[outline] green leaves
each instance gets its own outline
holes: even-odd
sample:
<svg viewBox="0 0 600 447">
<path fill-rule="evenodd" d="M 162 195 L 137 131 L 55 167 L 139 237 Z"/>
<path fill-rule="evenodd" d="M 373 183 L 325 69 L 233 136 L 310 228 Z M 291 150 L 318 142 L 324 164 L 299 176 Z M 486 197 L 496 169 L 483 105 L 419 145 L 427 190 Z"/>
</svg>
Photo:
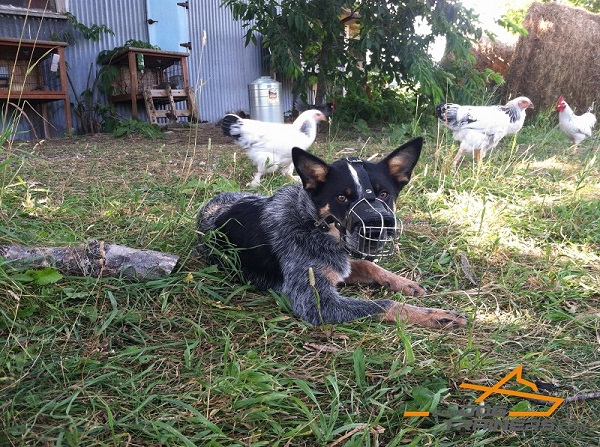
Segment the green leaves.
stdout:
<svg viewBox="0 0 600 447">
<path fill-rule="evenodd" d="M 294 93 L 301 94 L 316 86 L 317 90 L 315 102 L 320 103 L 325 97 L 345 88 L 350 92 L 374 85 L 387 85 L 391 82 L 411 86 L 428 84 L 427 94 L 433 93 L 439 99 L 445 86 L 434 89 L 430 80 L 440 78 L 434 73 L 440 69 L 433 66 L 428 51 L 429 46 L 437 36 L 455 35 L 448 45 L 449 50 L 467 47 L 473 36 L 481 36 L 481 31 L 475 26 L 472 14 L 459 3 L 438 0 L 431 5 L 416 0 L 408 1 L 400 8 L 394 2 L 362 1 L 357 3 L 338 0 L 328 2 L 297 0 L 247 2 L 243 0 L 223 0 L 222 5 L 230 8 L 235 19 L 241 20 L 246 31 L 246 45 L 255 41 L 257 32 L 264 36 L 262 43 L 269 51 L 270 62 L 275 72 L 295 78 Z M 415 64 L 428 69 L 415 72 L 412 68 Z M 428 30 L 424 31 L 417 29 L 417 23 L 423 23 Z"/>
<path fill-rule="evenodd" d="M 10 276 L 11 279 L 22 283 L 32 283 L 36 285 L 45 285 L 57 283 L 59 281 L 63 278 L 63 275 L 59 273 L 56 269 L 48 267 L 43 269 L 37 270 L 27 270 L 22 273 L 18 273 Z"/>
</svg>

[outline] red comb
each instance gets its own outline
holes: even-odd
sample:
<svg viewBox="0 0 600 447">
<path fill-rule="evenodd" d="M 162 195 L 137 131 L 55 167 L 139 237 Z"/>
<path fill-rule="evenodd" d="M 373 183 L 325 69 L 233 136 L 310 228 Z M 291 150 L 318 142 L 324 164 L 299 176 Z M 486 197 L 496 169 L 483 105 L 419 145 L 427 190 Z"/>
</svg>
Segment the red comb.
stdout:
<svg viewBox="0 0 600 447">
<path fill-rule="evenodd" d="M 557 104 L 560 105 L 564 100 L 564 96 L 560 96 L 558 99 Z"/>
</svg>

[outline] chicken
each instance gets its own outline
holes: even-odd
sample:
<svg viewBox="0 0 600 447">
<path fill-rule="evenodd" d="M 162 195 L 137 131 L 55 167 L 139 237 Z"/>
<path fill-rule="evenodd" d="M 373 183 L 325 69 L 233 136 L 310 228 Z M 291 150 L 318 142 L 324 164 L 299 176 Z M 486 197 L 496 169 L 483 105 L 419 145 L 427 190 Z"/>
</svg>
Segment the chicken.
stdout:
<svg viewBox="0 0 600 447">
<path fill-rule="evenodd" d="M 300 98 L 296 98 L 294 102 L 294 106 L 296 110 L 300 113 L 305 111 L 309 109 L 315 109 L 320 111 L 327 117 L 331 116 L 331 115 L 335 109 L 335 102 L 330 102 L 324 103 L 320 105 L 312 104 L 307 104 L 303 102 Z"/>
<path fill-rule="evenodd" d="M 233 137 L 236 144 L 244 149 L 249 157 L 257 167 L 257 171 L 250 185 L 255 186 L 259 185 L 264 174 L 279 171 L 292 179 L 297 180 L 293 175 L 292 148 L 297 147 L 307 150 L 313 143 L 317 134 L 317 122 L 327 119 L 321 111 L 312 109 L 304 112 L 292 123 L 274 123 L 242 118 L 234 114 L 228 114 L 223 118 L 221 126 L 224 135 Z"/>
<path fill-rule="evenodd" d="M 506 105 L 486 106 L 466 106 L 450 103 L 440 104 L 435 107 L 435 115 L 441 122 L 453 132 L 453 139 L 460 141 L 459 150 L 452 165 L 456 168 L 465 153 L 472 153 L 475 158 L 479 160 L 483 158 L 487 152 L 495 148 L 501 139 L 506 135 L 512 135 L 521 130 L 526 114 L 526 109 L 534 106 L 529 98 L 521 96 L 509 101 Z"/>
<path fill-rule="evenodd" d="M 573 144 L 577 145 L 592 134 L 592 130 L 596 122 L 596 116 L 591 111 L 591 107 L 587 112 L 580 115 L 575 115 L 573 111 L 562 96 L 558 98 L 556 110 L 558 111 L 559 123 L 559 128 Z"/>
</svg>

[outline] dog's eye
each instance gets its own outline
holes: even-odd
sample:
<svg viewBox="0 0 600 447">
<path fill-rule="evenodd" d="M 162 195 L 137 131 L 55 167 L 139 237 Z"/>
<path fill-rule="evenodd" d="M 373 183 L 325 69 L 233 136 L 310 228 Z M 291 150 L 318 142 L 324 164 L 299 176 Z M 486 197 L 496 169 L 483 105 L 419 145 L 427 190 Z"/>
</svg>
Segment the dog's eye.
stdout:
<svg viewBox="0 0 600 447">
<path fill-rule="evenodd" d="M 379 199 L 384 200 L 389 196 L 389 193 L 386 191 L 381 191 L 380 193 L 379 191 L 378 197 Z"/>
<path fill-rule="evenodd" d="M 341 194 L 336 197 L 336 200 L 337 198 L 338 202 L 343 203 L 348 201 L 348 198 L 344 195 Z"/>
</svg>

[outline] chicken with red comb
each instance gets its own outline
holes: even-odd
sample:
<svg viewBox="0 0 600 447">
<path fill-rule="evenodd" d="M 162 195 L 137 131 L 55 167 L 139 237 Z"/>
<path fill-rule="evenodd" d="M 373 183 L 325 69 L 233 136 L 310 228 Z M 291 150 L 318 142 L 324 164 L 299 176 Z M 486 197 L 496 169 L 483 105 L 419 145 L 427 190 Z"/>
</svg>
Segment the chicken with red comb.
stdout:
<svg viewBox="0 0 600 447">
<path fill-rule="evenodd" d="M 581 142 L 592 135 L 592 131 L 596 122 L 596 116 L 591 112 L 592 108 L 590 107 L 587 112 L 577 116 L 565 100 L 564 96 L 560 96 L 558 99 L 556 109 L 558 111 L 559 123 L 559 129 L 566 135 L 570 142 L 576 145 L 580 144 Z"/>
</svg>

